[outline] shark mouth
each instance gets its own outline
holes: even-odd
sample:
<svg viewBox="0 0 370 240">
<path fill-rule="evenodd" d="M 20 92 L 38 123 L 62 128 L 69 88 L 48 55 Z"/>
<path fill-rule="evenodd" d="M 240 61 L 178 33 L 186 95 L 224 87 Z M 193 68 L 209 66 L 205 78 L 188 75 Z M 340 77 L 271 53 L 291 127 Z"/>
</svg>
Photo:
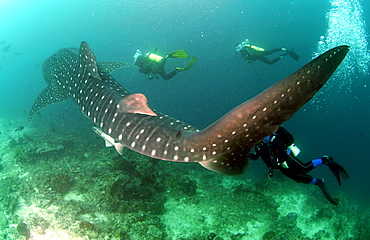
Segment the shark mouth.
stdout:
<svg viewBox="0 0 370 240">
<path fill-rule="evenodd" d="M 159 112 L 152 110 L 148 105 L 145 95 L 137 93 L 131 94 L 118 83 L 110 74 L 114 70 L 125 67 L 132 67 L 132 65 L 124 62 L 97 62 L 87 42 L 82 42 L 79 49 L 75 48 L 65 48 L 60 50 L 46 60 L 42 67 L 43 75 L 48 86 L 37 98 L 31 108 L 29 115 L 29 121 L 42 108 L 50 104 L 61 102 L 71 97 L 76 103 L 78 107 L 96 126 L 92 129 L 105 140 L 107 146 L 114 146 L 120 154 L 124 146 L 142 154 L 161 160 L 184 162 L 198 162 L 207 169 L 224 174 L 231 175 L 241 174 L 247 169 L 249 153 L 253 146 L 267 136 L 273 134 L 282 123 L 287 120 L 319 91 L 342 61 L 349 50 L 349 46 L 340 46 L 329 50 L 287 77 L 267 89 L 255 97 L 239 105 L 210 126 L 200 131 L 194 127 Z"/>
</svg>

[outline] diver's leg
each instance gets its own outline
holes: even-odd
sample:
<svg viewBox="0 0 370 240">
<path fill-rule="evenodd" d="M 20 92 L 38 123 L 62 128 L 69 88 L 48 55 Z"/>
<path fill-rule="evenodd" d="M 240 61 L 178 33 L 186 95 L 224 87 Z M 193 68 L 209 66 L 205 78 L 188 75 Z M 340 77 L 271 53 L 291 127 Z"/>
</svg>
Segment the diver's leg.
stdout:
<svg viewBox="0 0 370 240">
<path fill-rule="evenodd" d="M 168 74 L 166 73 L 164 69 L 163 70 L 159 72 L 159 73 L 164 80 L 168 80 L 175 76 L 179 71 L 177 69 L 173 71 Z"/>
<path fill-rule="evenodd" d="M 314 159 L 306 163 L 301 162 L 298 158 L 293 156 L 289 155 L 289 157 L 285 159 L 284 159 L 287 163 L 288 166 L 291 171 L 302 173 L 306 173 L 323 164 L 328 166 L 337 180 L 339 185 L 341 185 L 341 181 L 340 177 L 345 178 L 343 179 L 348 179 L 348 175 L 344 168 L 333 160 L 333 158 L 327 156 L 321 157 L 323 158 Z"/>
<path fill-rule="evenodd" d="M 264 56 L 270 55 L 277 52 L 282 51 L 286 52 L 287 50 L 284 48 L 275 48 L 275 49 L 258 52 Z"/>
<path fill-rule="evenodd" d="M 257 60 L 259 60 L 267 64 L 272 65 L 276 63 L 276 62 L 280 60 L 280 56 L 279 58 L 274 58 L 276 59 L 271 60 L 265 57 L 261 56 L 257 58 L 259 59 Z"/>
<path fill-rule="evenodd" d="M 280 168 L 279 169 L 284 175 L 293 180 L 296 182 L 301 183 L 307 184 L 311 183 L 314 178 L 311 176 L 307 174 L 303 173 L 295 172 L 290 169 Z"/>
<path fill-rule="evenodd" d="M 257 56 L 259 60 L 267 64 L 273 65 L 281 59 L 288 54 L 288 53 L 280 55 L 280 56 L 275 58 L 271 60 L 265 57 L 265 56 L 270 55 L 277 52 L 282 51 L 286 52 L 286 49 L 284 48 L 277 48 L 272 50 L 256 52 L 255 56 Z"/>
<path fill-rule="evenodd" d="M 288 155 L 288 157 L 284 159 L 287 163 L 288 166 L 291 170 L 295 172 L 306 173 L 314 169 L 315 167 L 313 160 L 306 163 L 304 163 L 301 161 L 296 157 L 292 155 Z"/>
<path fill-rule="evenodd" d="M 339 203 L 339 199 L 334 199 L 330 194 L 327 189 L 323 179 L 318 179 L 314 178 L 312 183 L 311 184 L 317 185 L 322 191 L 323 195 L 325 196 L 328 201 L 334 205 L 338 205 Z"/>
</svg>

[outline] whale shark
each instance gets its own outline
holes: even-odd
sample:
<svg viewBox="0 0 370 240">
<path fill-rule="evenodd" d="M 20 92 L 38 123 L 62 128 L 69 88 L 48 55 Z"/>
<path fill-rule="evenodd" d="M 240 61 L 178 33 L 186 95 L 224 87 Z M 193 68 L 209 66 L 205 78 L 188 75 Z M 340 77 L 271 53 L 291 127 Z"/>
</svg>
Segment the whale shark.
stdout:
<svg viewBox="0 0 370 240">
<path fill-rule="evenodd" d="M 216 172 L 228 175 L 238 175 L 244 173 L 248 165 L 249 152 L 255 145 L 265 137 L 274 133 L 282 123 L 286 121 L 319 91 L 340 64 L 349 50 L 348 46 L 339 46 L 327 51 L 282 80 L 276 83 L 253 98 L 237 106 L 218 120 L 202 130 L 162 113 L 149 107 L 148 100 L 144 94 L 138 93 L 131 94 L 111 76 L 111 72 L 124 67 L 130 67 L 130 64 L 122 62 L 98 62 L 90 47 L 86 42 L 82 42 L 79 48 L 62 48 L 45 61 L 42 66 L 43 75 L 48 86 L 36 99 L 29 112 L 29 121 L 42 108 L 50 104 L 58 103 L 71 98 L 84 115 L 91 120 L 94 125 L 93 130 L 105 140 L 106 146 L 114 146 L 119 153 L 126 147 L 139 153 L 156 159 L 179 162 L 197 162 L 207 169 Z"/>
</svg>

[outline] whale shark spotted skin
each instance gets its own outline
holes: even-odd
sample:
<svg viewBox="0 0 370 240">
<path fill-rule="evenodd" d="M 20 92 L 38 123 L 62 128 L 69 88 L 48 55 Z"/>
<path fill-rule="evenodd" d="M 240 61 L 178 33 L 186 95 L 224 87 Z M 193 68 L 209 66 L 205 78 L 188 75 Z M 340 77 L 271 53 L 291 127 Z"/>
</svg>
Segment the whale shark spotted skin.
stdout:
<svg viewBox="0 0 370 240">
<path fill-rule="evenodd" d="M 344 58 L 349 50 L 349 46 L 340 46 L 332 49 L 318 57 L 295 72 L 267 89 L 255 97 L 239 105 L 210 126 L 200 131 L 192 126 L 149 108 L 145 95 L 139 93 L 131 94 L 118 83 L 109 73 L 121 67 L 130 67 L 130 64 L 116 62 L 108 63 L 97 63 L 96 59 L 89 46 L 86 42 L 82 42 L 79 49 L 75 48 L 65 48 L 60 50 L 46 60 L 42 67 L 43 75 L 48 86 L 37 98 L 30 110 L 29 121 L 42 107 L 71 98 L 75 101 L 78 107 L 95 125 L 93 129 L 97 134 L 104 138 L 107 146 L 114 146 L 120 154 L 124 146 L 142 154 L 161 160 L 184 162 L 198 162 L 204 167 L 213 171 L 229 175 L 235 175 L 243 173 L 247 169 L 249 153 L 253 146 L 265 137 L 274 133 L 281 124 L 288 119 L 316 94 L 319 89 L 323 86 Z"/>
</svg>

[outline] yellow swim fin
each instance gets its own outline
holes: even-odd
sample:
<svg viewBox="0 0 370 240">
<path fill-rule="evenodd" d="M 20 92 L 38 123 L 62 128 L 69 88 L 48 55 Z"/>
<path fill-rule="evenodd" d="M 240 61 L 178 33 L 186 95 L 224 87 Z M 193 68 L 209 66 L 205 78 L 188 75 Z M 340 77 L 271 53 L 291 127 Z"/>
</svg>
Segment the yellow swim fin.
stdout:
<svg viewBox="0 0 370 240">
<path fill-rule="evenodd" d="M 177 50 L 167 55 L 170 57 L 173 58 L 189 58 L 189 57 L 188 53 L 184 50 Z"/>
<path fill-rule="evenodd" d="M 196 57 L 192 57 L 192 58 L 189 62 L 186 67 L 182 68 L 178 67 L 175 68 L 179 71 L 184 71 L 190 69 L 195 63 L 197 58 Z"/>
</svg>

